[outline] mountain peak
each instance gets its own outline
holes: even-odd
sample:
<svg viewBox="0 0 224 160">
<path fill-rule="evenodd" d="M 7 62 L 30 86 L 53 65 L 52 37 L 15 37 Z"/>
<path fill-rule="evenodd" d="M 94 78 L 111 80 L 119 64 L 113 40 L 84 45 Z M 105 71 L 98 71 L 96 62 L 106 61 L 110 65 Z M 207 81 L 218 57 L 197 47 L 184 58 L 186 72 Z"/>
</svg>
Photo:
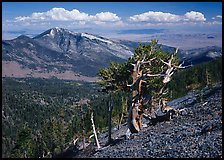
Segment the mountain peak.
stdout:
<svg viewBox="0 0 224 160">
<path fill-rule="evenodd" d="M 57 27 L 55 27 L 48 30 L 59 32 L 68 31 L 68 30 L 63 28 Z"/>
<path fill-rule="evenodd" d="M 51 29 L 53 29 L 60 30 L 65 28 L 55 27 Z"/>
<path fill-rule="evenodd" d="M 61 33 L 68 32 L 68 30 L 63 28 L 55 27 L 56 28 L 52 28 L 47 31 L 49 35 L 53 37 L 57 34 L 59 33 L 60 34 Z"/>
<path fill-rule="evenodd" d="M 57 27 L 53 27 L 55 28 L 48 29 L 48 30 L 44 32 L 39 35 L 38 35 L 35 37 L 33 38 L 36 39 L 47 36 L 50 37 L 54 38 L 56 35 L 62 35 L 66 34 L 70 35 L 69 34 L 75 35 L 78 33 L 71 31 L 68 30 L 68 29 Z"/>
<path fill-rule="evenodd" d="M 50 33 L 52 30 L 52 32 L 61 33 L 66 33 L 73 34 L 77 34 L 78 32 L 71 31 L 67 29 L 58 27 L 56 27 L 49 29 Z"/>
<path fill-rule="evenodd" d="M 43 37 L 47 37 L 45 36 L 52 38 L 58 37 L 71 36 L 79 36 L 84 37 L 88 39 L 93 40 L 93 39 L 106 43 L 110 44 L 114 43 L 110 40 L 106 38 L 102 37 L 101 36 L 90 33 L 84 32 L 77 32 L 71 31 L 67 29 L 58 27 L 53 27 L 55 28 L 51 28 L 44 32 L 39 35 L 38 35 L 33 39 L 38 39 Z"/>
</svg>

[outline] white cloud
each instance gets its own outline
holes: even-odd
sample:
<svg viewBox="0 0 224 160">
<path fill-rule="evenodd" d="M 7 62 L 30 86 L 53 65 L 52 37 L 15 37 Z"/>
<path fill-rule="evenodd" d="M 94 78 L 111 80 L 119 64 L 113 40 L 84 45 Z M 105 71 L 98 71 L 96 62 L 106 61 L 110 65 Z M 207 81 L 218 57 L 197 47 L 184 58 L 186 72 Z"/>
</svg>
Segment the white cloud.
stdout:
<svg viewBox="0 0 224 160">
<path fill-rule="evenodd" d="M 214 20 L 218 18 L 222 19 L 222 15 L 218 15 L 214 17 L 211 18 Z"/>
<path fill-rule="evenodd" d="M 184 16 L 187 18 L 184 20 L 191 21 L 197 21 L 201 22 L 206 21 L 206 19 L 203 14 L 199 12 L 191 11 L 192 12 L 187 12 Z"/>
<path fill-rule="evenodd" d="M 101 25 L 101 26 L 107 24 L 105 22 L 99 21 L 94 21 L 94 24 Z"/>
<path fill-rule="evenodd" d="M 143 14 L 136 15 L 129 17 L 130 21 L 139 22 L 151 22 L 162 23 L 166 22 L 170 23 L 186 21 L 193 22 L 201 22 L 206 21 L 206 19 L 202 13 L 193 11 L 189 12 L 188 12 L 184 15 L 179 15 L 168 13 L 160 12 L 148 11 L 150 12 L 141 13 Z"/>
<path fill-rule="evenodd" d="M 209 22 L 202 13 L 198 12 L 192 11 L 187 12 L 180 15 L 170 13 L 149 11 L 141 14 L 130 16 L 129 19 L 122 20 L 117 14 L 109 12 L 101 12 L 94 14 L 88 14 L 80 11 L 76 9 L 71 10 L 67 10 L 63 8 L 53 8 L 45 12 L 35 12 L 27 16 L 19 16 L 14 19 L 10 20 L 6 20 L 3 24 L 7 25 L 7 27 L 13 27 L 17 26 L 19 27 L 30 26 L 37 27 L 41 28 L 41 26 L 49 27 L 61 25 L 62 28 L 66 28 L 79 29 L 88 28 L 100 30 L 104 29 L 113 30 L 122 29 L 120 28 L 127 29 L 146 28 L 150 27 L 163 28 L 180 28 L 186 26 L 190 26 L 194 27 L 199 25 L 206 26 L 219 26 L 222 22 L 218 22 L 222 16 L 218 15 L 214 16 L 214 22 Z M 142 23 L 133 23 L 135 22 L 144 22 Z"/>
<path fill-rule="evenodd" d="M 98 21 L 105 21 L 103 22 L 111 21 L 109 22 L 120 21 L 118 20 L 122 19 L 115 14 L 110 12 L 100 12 L 102 13 L 98 13 L 94 16 L 92 16 L 92 18 L 97 20 Z"/>
<path fill-rule="evenodd" d="M 21 16 L 14 18 L 18 21 L 43 21 L 48 20 L 63 21 L 67 21 L 78 20 L 76 21 L 88 20 L 89 18 L 88 14 L 79 12 L 78 10 L 74 9 L 72 11 L 68 11 L 63 8 L 52 8 L 52 9 L 46 12 L 35 12 L 30 16 Z"/>
<path fill-rule="evenodd" d="M 222 19 L 222 15 L 218 15 L 215 17 L 220 18 Z"/>
<path fill-rule="evenodd" d="M 20 16 L 15 18 L 16 21 L 32 21 L 30 22 L 42 21 L 81 21 L 81 23 L 84 23 L 88 21 L 109 22 L 120 21 L 118 20 L 122 19 L 115 14 L 110 12 L 104 12 L 98 13 L 95 15 L 90 15 L 86 13 L 80 11 L 76 9 L 69 11 L 63 8 L 52 8 L 52 9 L 46 12 L 35 12 L 30 16 Z"/>
<path fill-rule="evenodd" d="M 150 12 L 146 12 L 142 14 L 136 15 L 130 17 L 130 20 L 138 22 L 141 21 L 147 21 L 162 22 L 176 22 L 180 20 L 180 16 L 174 14 L 168 13 L 158 12 L 148 11 Z"/>
</svg>

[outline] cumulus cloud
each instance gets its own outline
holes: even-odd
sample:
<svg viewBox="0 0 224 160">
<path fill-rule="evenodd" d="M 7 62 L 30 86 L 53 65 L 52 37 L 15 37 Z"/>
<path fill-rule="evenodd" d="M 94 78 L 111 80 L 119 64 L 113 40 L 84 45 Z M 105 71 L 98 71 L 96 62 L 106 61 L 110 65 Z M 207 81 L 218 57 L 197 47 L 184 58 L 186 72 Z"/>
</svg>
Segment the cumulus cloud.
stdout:
<svg viewBox="0 0 224 160">
<path fill-rule="evenodd" d="M 35 21 L 48 20 L 63 21 L 76 20 L 78 21 L 89 20 L 89 15 L 85 13 L 82 13 L 75 9 L 74 9 L 70 11 L 66 10 L 63 8 L 52 8 L 52 9 L 46 12 L 35 12 L 30 16 L 21 16 L 14 18 L 18 21 Z"/>
<path fill-rule="evenodd" d="M 142 14 L 136 15 L 130 17 L 130 20 L 138 22 L 141 21 L 147 21 L 162 22 L 176 22 L 180 20 L 180 16 L 174 14 L 168 13 L 158 12 L 148 11 L 150 12 L 146 12 Z"/>
<path fill-rule="evenodd" d="M 15 18 L 16 21 L 29 21 L 33 22 L 38 21 L 81 21 L 81 23 L 83 23 L 89 21 L 108 22 L 120 21 L 118 20 L 122 19 L 115 14 L 110 12 L 104 12 L 98 13 L 95 15 L 90 15 L 86 13 L 80 11 L 76 9 L 74 9 L 70 11 L 63 8 L 52 8 L 52 9 L 46 12 L 35 12 L 30 16 L 20 16 Z"/>
<path fill-rule="evenodd" d="M 188 12 L 183 16 L 187 18 L 184 20 L 191 21 L 200 21 L 198 22 L 202 21 L 200 22 L 206 21 L 206 19 L 203 14 L 199 12 L 191 11 L 192 12 Z"/>
<path fill-rule="evenodd" d="M 202 13 L 193 11 L 187 13 L 183 15 L 179 15 L 168 13 L 160 12 L 148 11 L 150 12 L 141 13 L 143 14 L 136 15 L 129 17 L 129 20 L 135 22 L 150 22 L 161 23 L 166 22 L 170 23 L 179 22 L 187 21 L 192 22 L 201 22 L 206 21 L 206 19 Z"/>
<path fill-rule="evenodd" d="M 92 18 L 97 20 L 98 21 L 106 21 L 104 22 L 108 21 L 112 21 L 112 22 L 121 20 L 122 19 L 115 14 L 110 12 L 100 12 L 102 13 L 98 13 L 94 16 L 92 16 Z"/>
</svg>

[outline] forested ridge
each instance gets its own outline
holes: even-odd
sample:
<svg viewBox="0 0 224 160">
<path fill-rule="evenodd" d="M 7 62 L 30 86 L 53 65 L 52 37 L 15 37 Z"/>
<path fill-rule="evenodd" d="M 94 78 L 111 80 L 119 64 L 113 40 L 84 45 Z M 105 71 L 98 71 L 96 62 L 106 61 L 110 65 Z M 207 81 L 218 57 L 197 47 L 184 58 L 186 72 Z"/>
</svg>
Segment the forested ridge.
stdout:
<svg viewBox="0 0 224 160">
<path fill-rule="evenodd" d="M 89 100 L 89 105 L 83 105 L 86 135 L 87 138 L 91 133 L 92 128 L 91 127 L 90 114 L 93 109 L 96 126 L 98 131 L 105 130 L 107 123 L 107 113 L 106 104 L 108 100 L 108 96 L 99 91 L 101 87 L 95 83 L 91 83 L 72 81 L 64 81 L 56 79 L 48 79 L 50 80 L 31 78 L 2 78 L 2 85 L 3 86 L 2 93 L 2 141 L 3 139 L 2 148 L 3 148 L 2 157 L 24 157 L 24 151 L 27 157 L 42 157 L 44 151 L 46 155 L 49 151 L 53 155 L 62 152 L 62 150 L 66 148 L 74 137 L 81 137 L 81 116 L 79 104 L 80 100 Z M 114 114 L 118 114 L 118 107 L 120 104 L 119 94 L 112 96 L 115 105 L 116 105 Z"/>
<path fill-rule="evenodd" d="M 86 140 L 92 133 L 92 129 L 90 115 L 93 110 L 96 129 L 99 132 L 103 132 L 107 130 L 108 112 L 108 102 L 112 103 L 114 107 L 112 115 L 112 125 L 114 126 L 119 124 L 124 104 L 124 98 L 122 101 L 122 97 L 130 97 L 129 93 L 123 91 L 113 92 L 109 94 L 102 91 L 102 87 L 97 83 L 91 83 L 75 81 L 64 81 L 56 79 L 19 78 L 2 78 L 2 157 L 53 157 L 62 152 L 69 146 L 73 139 L 79 138 L 80 142 L 83 134 L 82 130 L 81 114 L 84 114 L 84 127 Z M 183 96 L 189 91 L 202 88 L 213 84 L 222 81 L 222 59 L 220 58 L 217 60 L 206 63 L 197 65 L 177 72 L 168 85 L 171 90 L 169 97 L 170 100 Z M 89 103 L 83 105 L 81 104 L 81 100 L 85 100 Z M 131 99 L 127 98 L 127 106 L 131 104 Z M 127 122 L 127 116 L 124 116 L 122 123 Z M 80 111 L 80 107 L 83 107 L 83 112 Z M 90 141 L 94 141 L 93 137 Z"/>
</svg>

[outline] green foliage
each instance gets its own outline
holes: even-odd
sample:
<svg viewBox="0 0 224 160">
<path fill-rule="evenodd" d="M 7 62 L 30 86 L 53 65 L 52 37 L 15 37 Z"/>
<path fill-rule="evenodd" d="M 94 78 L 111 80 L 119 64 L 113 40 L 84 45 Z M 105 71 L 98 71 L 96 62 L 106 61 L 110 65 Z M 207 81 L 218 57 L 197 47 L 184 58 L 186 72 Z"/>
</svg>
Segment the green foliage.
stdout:
<svg viewBox="0 0 224 160">
<path fill-rule="evenodd" d="M 23 149 L 27 147 L 26 154 L 27 157 L 41 157 L 44 155 L 47 157 L 52 157 L 56 155 L 67 147 L 73 138 L 77 138 L 82 136 L 81 117 L 80 108 L 75 104 L 85 98 L 90 100 L 89 106 L 85 105 L 83 106 L 86 137 L 92 134 L 92 126 L 90 118 L 91 112 L 92 110 L 94 113 L 94 120 L 97 131 L 103 131 L 107 126 L 107 119 L 108 115 L 107 110 L 107 103 L 109 99 L 107 95 L 101 92 L 97 92 L 102 88 L 96 83 L 90 83 L 75 81 L 64 81 L 56 79 L 46 79 L 24 78 L 3 78 L 2 81 L 3 86 L 2 93 L 2 109 L 3 113 L 2 124 L 2 157 L 24 157 L 24 151 L 21 146 L 19 149 L 14 148 L 16 144 L 20 144 L 24 139 L 18 138 L 20 133 L 23 132 L 23 124 L 27 123 L 27 127 L 31 130 L 30 134 L 31 138 L 27 138 L 23 144 Z M 119 112 L 120 98 L 121 94 L 113 95 L 114 113 L 114 120 L 116 123 L 116 117 Z M 51 154 L 47 155 L 48 151 Z M 30 142 L 32 145 L 29 147 Z"/>
<path fill-rule="evenodd" d="M 29 127 L 25 126 L 24 126 L 20 132 L 18 136 L 18 139 L 15 146 L 12 151 L 12 155 L 10 155 L 14 158 L 28 158 L 32 157 L 34 148 L 32 137 L 32 131 Z"/>
<path fill-rule="evenodd" d="M 122 90 L 128 92 L 130 92 L 130 87 L 127 87 L 127 84 L 131 84 L 132 82 L 132 77 L 133 68 L 132 64 L 134 64 L 138 61 L 142 61 L 144 59 L 145 62 L 149 62 L 151 59 L 155 59 L 149 63 L 145 63 L 142 67 L 143 73 L 147 73 L 149 72 L 152 74 L 157 74 L 164 73 L 167 69 L 167 65 L 164 64 L 160 59 L 161 59 L 166 62 L 171 58 L 171 53 L 162 50 L 160 45 L 158 45 L 158 41 L 154 40 L 152 40 L 150 44 L 139 45 L 135 50 L 135 54 L 125 62 L 120 64 L 121 63 L 111 63 L 111 64 L 108 68 L 102 69 L 100 70 L 98 75 L 103 79 L 100 83 L 107 91 L 113 91 Z M 149 94 L 153 96 L 157 96 L 156 95 L 164 84 L 162 82 L 163 77 L 151 77 L 147 79 L 146 78 L 146 82 L 143 86 L 143 93 Z M 178 65 L 180 60 L 179 59 L 177 54 L 175 54 L 172 63 L 176 65 Z"/>
<path fill-rule="evenodd" d="M 125 90 L 129 89 L 127 87 L 128 82 L 129 82 L 132 80 L 129 78 L 131 74 L 131 67 L 130 63 L 123 63 L 111 62 L 110 66 L 109 67 L 104 69 L 100 69 L 98 75 L 103 78 L 103 81 L 100 81 L 100 84 L 105 87 L 107 91 Z"/>
<path fill-rule="evenodd" d="M 103 131 L 107 128 L 108 108 L 107 103 L 110 99 L 114 107 L 112 118 L 113 126 L 117 125 L 122 112 L 122 97 L 128 97 L 128 107 L 131 104 L 130 89 L 127 85 L 132 83 L 132 78 L 131 76 L 133 68 L 132 63 L 142 59 L 144 54 L 146 54 L 146 61 L 155 56 L 162 59 L 167 62 L 170 57 L 169 53 L 160 51 L 159 46 L 154 44 L 146 45 L 140 45 L 136 50 L 135 55 L 124 63 L 112 63 L 110 67 L 105 69 L 100 70 L 99 75 L 102 77 L 101 86 L 97 83 L 90 83 L 75 81 L 64 81 L 56 79 L 17 78 L 2 78 L 2 158 L 13 157 L 41 157 L 44 155 L 47 157 L 53 157 L 64 150 L 71 141 L 73 137 L 82 137 L 81 118 L 80 109 L 74 104 L 84 98 L 91 100 L 89 105 L 83 105 L 85 130 L 87 138 L 92 132 L 92 128 L 90 120 L 91 111 L 94 111 L 94 120 L 97 131 Z M 186 69 L 178 71 L 168 85 L 170 99 L 178 98 L 184 95 L 189 91 L 193 89 L 197 89 L 206 85 L 211 85 L 222 80 L 222 58 L 208 63 L 202 64 Z M 143 94 L 155 94 L 161 88 L 161 77 L 147 79 L 147 83 L 143 85 Z M 166 65 L 162 65 L 161 61 L 155 60 L 150 70 L 157 73 L 165 69 Z M 103 87 L 108 91 L 116 91 L 111 93 L 111 100 L 106 93 L 98 92 Z M 174 63 L 178 64 L 179 60 L 176 58 Z M 148 66 L 146 64 L 142 70 L 146 70 Z M 153 55 L 148 54 L 154 49 Z M 206 78 L 209 74 L 209 84 Z M 50 155 L 46 156 L 49 151 Z"/>
<path fill-rule="evenodd" d="M 170 93 L 170 99 L 173 99 L 178 98 L 187 94 L 189 91 L 202 88 L 206 86 L 207 85 L 208 86 L 218 82 L 222 81 L 222 60 L 220 57 L 219 59 L 206 63 L 196 65 L 196 66 L 180 71 L 176 74 L 174 75 L 172 80 L 171 81 L 168 85 L 168 87 L 172 93 L 172 96 Z M 209 84 L 207 81 L 207 76 L 209 76 Z"/>
<path fill-rule="evenodd" d="M 3 113 L 2 124 L 2 135 L 3 139 L 2 144 L 2 157 L 8 157 L 17 156 L 21 157 L 25 155 L 19 150 L 13 149 L 18 142 L 18 134 L 22 132 L 23 124 L 26 123 L 32 131 L 32 142 L 34 150 L 32 153 L 32 157 L 41 157 L 48 152 L 52 152 L 52 155 L 62 151 L 65 147 L 72 139 L 74 135 L 79 134 L 80 130 L 80 118 L 79 109 L 72 103 L 78 102 L 81 98 L 86 98 L 92 101 L 97 100 L 96 97 L 102 95 L 96 91 L 101 87 L 94 83 L 88 83 L 76 81 L 65 81 L 54 79 L 17 78 L 3 78 L 2 81 L 2 109 Z M 86 109 L 85 121 L 87 132 L 91 131 L 90 114 Z"/>
<path fill-rule="evenodd" d="M 43 126 L 41 130 L 41 134 L 43 138 L 42 141 L 42 142 L 44 145 L 43 151 L 53 153 L 53 155 L 56 154 L 60 154 L 58 153 L 62 152 L 65 147 L 66 141 L 66 136 L 65 136 L 67 133 L 67 125 L 61 117 L 58 121 L 55 117 L 52 118 L 44 122 Z"/>
</svg>

